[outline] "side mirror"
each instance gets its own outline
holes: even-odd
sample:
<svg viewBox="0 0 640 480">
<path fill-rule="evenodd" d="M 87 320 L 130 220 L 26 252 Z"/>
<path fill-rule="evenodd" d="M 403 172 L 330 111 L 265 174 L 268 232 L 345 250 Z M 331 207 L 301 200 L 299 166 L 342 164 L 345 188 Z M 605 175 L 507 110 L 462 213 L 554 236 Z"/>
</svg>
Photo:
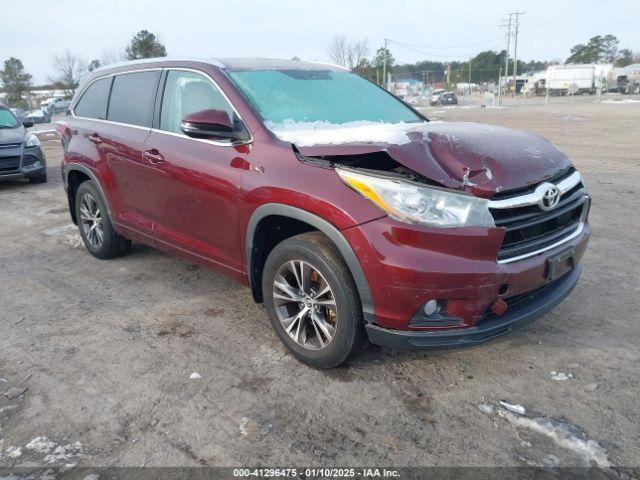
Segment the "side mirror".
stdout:
<svg viewBox="0 0 640 480">
<path fill-rule="evenodd" d="M 225 110 L 208 109 L 191 113 L 182 118 L 181 127 L 182 132 L 191 137 L 198 138 L 214 138 L 237 139 L 241 137 L 234 131 L 233 124 L 229 115 Z"/>
<path fill-rule="evenodd" d="M 29 120 L 23 120 L 22 123 L 25 128 L 29 128 L 33 127 L 34 123 L 33 121 Z"/>
</svg>

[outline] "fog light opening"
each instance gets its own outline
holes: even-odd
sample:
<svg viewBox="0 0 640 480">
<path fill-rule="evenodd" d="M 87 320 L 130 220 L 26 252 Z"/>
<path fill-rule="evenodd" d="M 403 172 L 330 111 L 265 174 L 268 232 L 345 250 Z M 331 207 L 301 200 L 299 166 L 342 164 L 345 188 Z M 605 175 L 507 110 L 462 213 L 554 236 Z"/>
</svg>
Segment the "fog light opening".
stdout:
<svg viewBox="0 0 640 480">
<path fill-rule="evenodd" d="M 425 316 L 429 317 L 438 314 L 442 309 L 442 304 L 440 300 L 431 299 L 424 304 L 423 308 L 423 312 Z"/>
</svg>

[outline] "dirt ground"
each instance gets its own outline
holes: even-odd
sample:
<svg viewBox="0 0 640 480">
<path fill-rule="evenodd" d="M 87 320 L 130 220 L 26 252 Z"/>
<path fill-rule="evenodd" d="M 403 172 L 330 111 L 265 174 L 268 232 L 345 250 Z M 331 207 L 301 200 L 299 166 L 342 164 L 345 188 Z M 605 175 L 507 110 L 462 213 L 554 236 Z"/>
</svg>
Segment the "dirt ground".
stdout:
<svg viewBox="0 0 640 480">
<path fill-rule="evenodd" d="M 581 280 L 572 295 L 554 311 L 522 331 L 472 350 L 411 354 L 373 347 L 346 367 L 330 371 L 315 371 L 292 359 L 272 331 L 264 309 L 253 302 L 249 291 L 220 275 L 137 244 L 125 258 L 104 262 L 87 254 L 70 219 L 60 177 L 61 145 L 43 134 L 49 161 L 49 183 L 40 186 L 21 182 L 0 183 L 0 466 L 75 464 L 93 466 L 387 465 L 392 466 L 439 465 L 596 465 L 640 466 L 640 221 L 640 103 L 594 103 L 592 96 L 523 107 L 513 100 L 505 108 L 426 108 L 425 113 L 434 119 L 485 122 L 530 130 L 549 138 L 576 162 L 594 199 L 591 214 L 593 233 Z M 525 416 L 510 412 L 499 404 L 500 400 L 525 407 Z"/>
</svg>

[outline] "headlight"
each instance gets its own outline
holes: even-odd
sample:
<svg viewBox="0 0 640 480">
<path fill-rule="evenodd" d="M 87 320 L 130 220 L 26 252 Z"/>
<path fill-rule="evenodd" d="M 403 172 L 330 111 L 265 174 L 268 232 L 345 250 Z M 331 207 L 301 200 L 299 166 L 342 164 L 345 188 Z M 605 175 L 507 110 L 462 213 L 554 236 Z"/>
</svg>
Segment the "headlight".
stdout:
<svg viewBox="0 0 640 480">
<path fill-rule="evenodd" d="M 38 138 L 35 134 L 31 133 L 27 138 L 26 147 L 28 148 L 35 147 L 39 147 L 41 144 Z"/>
<path fill-rule="evenodd" d="M 392 217 L 402 222 L 427 225 L 435 227 L 495 227 L 493 218 L 488 208 L 488 201 L 468 194 L 451 192 L 443 189 L 428 187 L 399 179 L 394 179 L 358 173 L 338 167 L 336 170 L 341 179 L 354 190 L 370 200 Z"/>
</svg>

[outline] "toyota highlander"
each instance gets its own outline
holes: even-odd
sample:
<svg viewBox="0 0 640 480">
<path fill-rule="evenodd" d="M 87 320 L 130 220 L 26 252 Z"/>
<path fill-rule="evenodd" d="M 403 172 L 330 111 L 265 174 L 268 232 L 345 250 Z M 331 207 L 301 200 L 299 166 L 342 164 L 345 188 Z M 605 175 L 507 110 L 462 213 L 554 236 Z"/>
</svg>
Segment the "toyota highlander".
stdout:
<svg viewBox="0 0 640 480">
<path fill-rule="evenodd" d="M 432 122 L 385 90 L 348 70 L 322 63 L 260 59 L 191 60 L 147 59 L 94 70 L 77 91 L 65 121 L 59 125 L 65 151 L 62 171 L 71 214 L 90 253 L 103 260 L 126 254 L 133 240 L 217 270 L 249 286 L 255 301 L 264 303 L 275 332 L 296 357 L 316 367 L 337 367 L 369 342 L 394 348 L 421 349 L 471 346 L 499 336 L 542 316 L 566 298 L 577 282 L 591 229 L 587 221 L 590 201 L 581 176 L 564 153 L 536 134 L 483 124 Z"/>
</svg>

